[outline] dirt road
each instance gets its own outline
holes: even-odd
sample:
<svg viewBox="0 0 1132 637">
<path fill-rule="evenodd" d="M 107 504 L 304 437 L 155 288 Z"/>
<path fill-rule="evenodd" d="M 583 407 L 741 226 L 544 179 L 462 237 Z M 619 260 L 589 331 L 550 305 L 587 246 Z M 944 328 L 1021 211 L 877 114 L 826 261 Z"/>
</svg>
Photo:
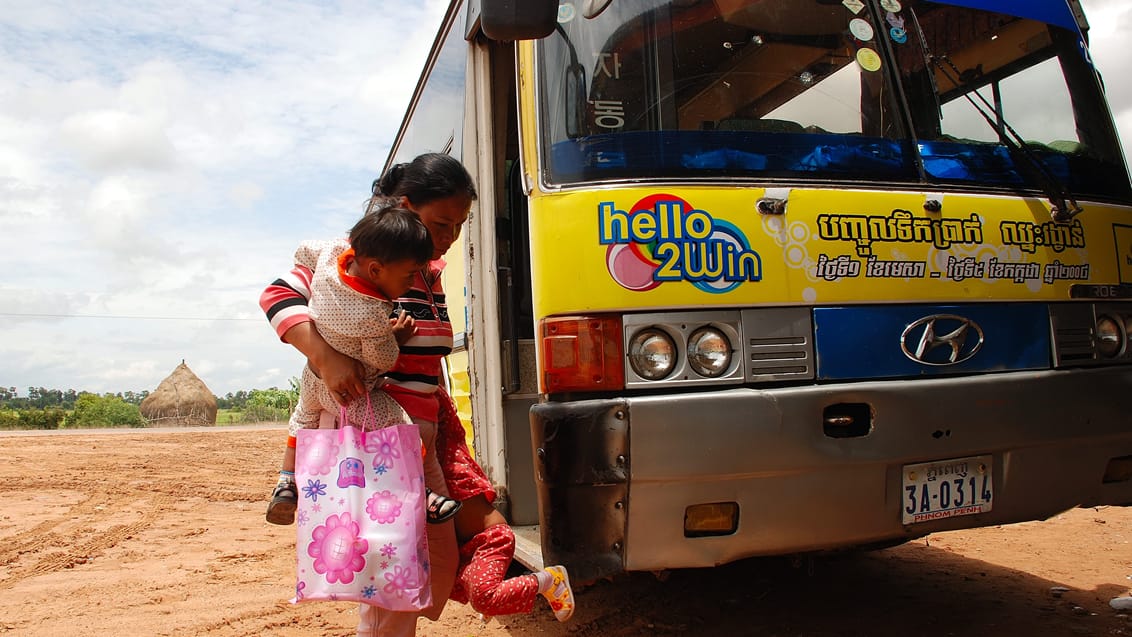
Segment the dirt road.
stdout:
<svg viewBox="0 0 1132 637">
<path fill-rule="evenodd" d="M 0 528 L 0 635 L 134 636 L 147 635 L 351 635 L 357 613 L 351 604 L 313 603 L 291 606 L 293 528 L 266 525 L 262 512 L 285 433 L 278 429 L 0 435 L 0 484 L 4 485 Z M 438 637 L 545 637 L 718 636 L 843 637 L 1132 635 L 1132 620 L 1109 607 L 1110 598 L 1132 594 L 1132 508 L 1077 509 L 1045 522 L 935 535 L 894 549 L 804 561 L 762 560 L 712 570 L 674 572 L 664 582 L 646 573 L 595 584 L 578 594 L 578 610 L 573 621 L 560 625 L 543 605 L 530 615 L 482 620 L 467 607 L 451 603 L 439 623 L 422 620 L 417 634 Z"/>
</svg>

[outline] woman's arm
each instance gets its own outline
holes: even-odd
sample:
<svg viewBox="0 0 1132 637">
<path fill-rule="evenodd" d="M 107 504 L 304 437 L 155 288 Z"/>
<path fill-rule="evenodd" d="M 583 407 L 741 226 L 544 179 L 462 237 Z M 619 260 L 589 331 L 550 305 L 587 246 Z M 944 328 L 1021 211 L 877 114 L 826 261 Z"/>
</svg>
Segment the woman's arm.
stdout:
<svg viewBox="0 0 1132 637">
<path fill-rule="evenodd" d="M 344 406 L 354 398 L 366 395 L 365 386 L 363 382 L 364 368 L 360 362 L 336 350 L 325 341 L 310 320 L 294 325 L 284 333 L 282 339 L 305 355 L 313 372 L 321 378 L 337 402 Z"/>
<path fill-rule="evenodd" d="M 297 264 L 293 270 L 267 287 L 260 296 L 260 305 L 281 340 L 293 346 L 306 357 L 311 368 L 324 381 L 334 397 L 343 405 L 351 399 L 365 394 L 365 387 L 362 381 L 364 372 L 361 363 L 337 351 L 325 341 L 315 328 L 309 313 L 308 302 L 310 294 L 311 269 Z"/>
</svg>

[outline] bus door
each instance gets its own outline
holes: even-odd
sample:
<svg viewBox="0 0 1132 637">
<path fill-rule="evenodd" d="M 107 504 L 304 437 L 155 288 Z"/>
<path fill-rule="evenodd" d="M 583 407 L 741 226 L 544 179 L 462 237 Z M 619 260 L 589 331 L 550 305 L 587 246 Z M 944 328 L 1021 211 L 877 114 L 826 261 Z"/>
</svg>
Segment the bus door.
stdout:
<svg viewBox="0 0 1132 637">
<path fill-rule="evenodd" d="M 467 230 L 470 296 L 468 311 L 473 388 L 472 395 L 477 456 L 497 487 L 497 505 L 517 532 L 517 559 L 533 568 L 542 563 L 537 540 L 538 505 L 530 438 L 529 408 L 538 401 L 535 363 L 527 195 L 521 176 L 514 44 L 481 39 L 472 40 L 465 106 L 469 119 L 466 129 L 475 133 L 466 135 L 463 156 L 478 185 L 480 198 Z"/>
</svg>

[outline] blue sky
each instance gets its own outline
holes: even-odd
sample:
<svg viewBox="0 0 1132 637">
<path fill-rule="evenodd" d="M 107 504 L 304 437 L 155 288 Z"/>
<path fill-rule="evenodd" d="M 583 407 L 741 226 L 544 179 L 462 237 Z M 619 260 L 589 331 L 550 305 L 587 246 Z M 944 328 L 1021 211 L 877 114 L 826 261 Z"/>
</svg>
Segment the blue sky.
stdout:
<svg viewBox="0 0 1132 637">
<path fill-rule="evenodd" d="M 370 183 L 381 167 L 447 3 L 441 0 L 407 3 L 396 0 L 322 2 L 55 2 L 7 0 L 0 14 L 0 269 L 0 385 L 17 387 L 22 395 L 29 386 L 102 392 L 152 389 L 184 359 L 215 393 L 287 385 L 302 367 L 298 354 L 275 339 L 256 303 L 259 290 L 290 267 L 292 252 L 301 238 L 343 235 L 360 213 Z"/>
<path fill-rule="evenodd" d="M 239 389 L 286 387 L 302 366 L 300 355 L 274 338 L 256 303 L 260 289 L 289 267 L 295 245 L 303 238 L 342 235 L 361 212 L 369 184 L 381 167 L 447 3 L 443 0 L 350 0 L 332 3 L 295 1 L 77 2 L 5 0 L 0 16 L 0 270 L 0 386 L 15 386 L 22 395 L 29 386 L 102 392 L 152 389 L 183 360 L 220 396 Z M 1132 66 L 1132 6 L 1124 0 L 1083 0 L 1092 28 L 1092 47 L 1124 139 L 1132 141 L 1132 85 L 1125 75 Z"/>
</svg>

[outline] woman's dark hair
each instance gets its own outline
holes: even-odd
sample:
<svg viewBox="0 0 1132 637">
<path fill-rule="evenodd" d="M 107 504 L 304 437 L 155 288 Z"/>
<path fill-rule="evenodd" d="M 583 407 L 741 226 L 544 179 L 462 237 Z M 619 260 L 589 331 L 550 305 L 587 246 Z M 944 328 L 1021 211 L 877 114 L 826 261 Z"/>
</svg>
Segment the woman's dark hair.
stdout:
<svg viewBox="0 0 1132 637">
<path fill-rule="evenodd" d="M 465 194 L 472 200 L 477 199 L 477 192 L 470 175 L 461 163 L 449 155 L 441 153 L 426 153 L 418 156 L 409 163 L 394 164 L 383 176 L 373 182 L 372 190 L 374 196 L 406 197 L 413 206 L 420 206 L 456 195 Z"/>
<path fill-rule="evenodd" d="M 429 231 L 416 213 L 400 206 L 398 199 L 382 198 L 380 202 L 370 207 L 370 211 L 361 218 L 349 232 L 349 241 L 357 257 L 372 258 L 384 264 L 405 260 L 411 260 L 417 263 L 426 263 L 431 259 L 434 247 Z"/>
</svg>

